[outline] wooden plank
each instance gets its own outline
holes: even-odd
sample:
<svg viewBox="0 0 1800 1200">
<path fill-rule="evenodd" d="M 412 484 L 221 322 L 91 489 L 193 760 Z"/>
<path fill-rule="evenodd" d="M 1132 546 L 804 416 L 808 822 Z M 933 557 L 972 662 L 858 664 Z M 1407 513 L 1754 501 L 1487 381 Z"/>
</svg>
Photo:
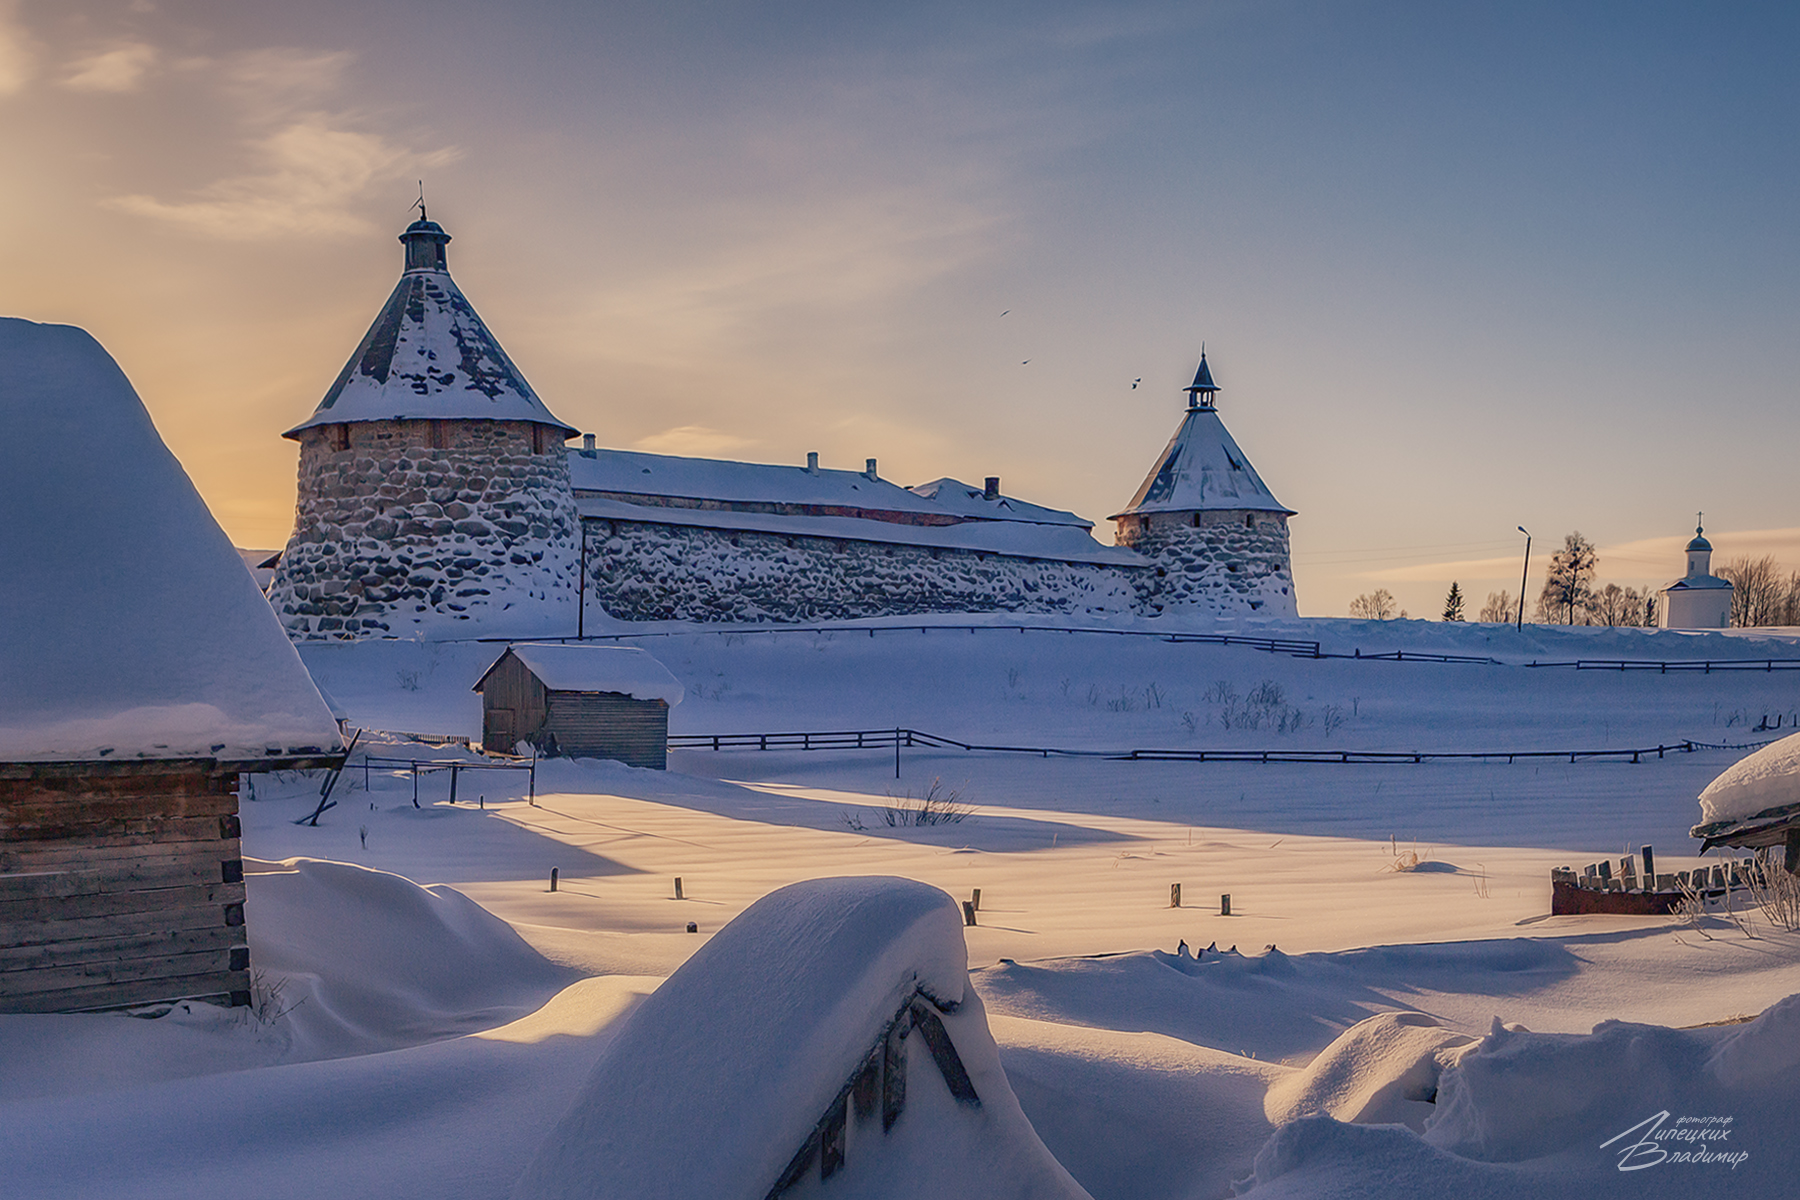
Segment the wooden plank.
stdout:
<svg viewBox="0 0 1800 1200">
<path fill-rule="evenodd" d="M 821 1180 L 828 1179 L 843 1167 L 845 1159 L 847 1114 L 847 1097 L 841 1094 L 830 1106 L 819 1126 L 821 1174 Z"/>
<path fill-rule="evenodd" d="M 116 983 L 87 985 L 15 997 L 0 997 L 0 1012 L 13 1013 L 69 1012 L 121 1007 L 197 998 L 225 1005 L 234 993 L 247 998 L 250 988 L 248 971 L 216 971 L 158 979 L 124 981 Z"/>
<path fill-rule="evenodd" d="M 243 883 L 212 882 L 201 886 L 156 888 L 66 897 L 33 897 L 22 899 L 0 899 L 0 925 L 23 922 L 67 920 L 130 913 L 180 909 L 199 904 L 242 905 L 246 896 Z"/>
<path fill-rule="evenodd" d="M 42 843 L 7 843 L 0 847 L 0 881 L 9 875 L 59 870 L 107 870 L 119 865 L 148 864 L 174 865 L 179 863 L 234 860 L 242 857 L 240 840 L 217 838 L 217 819 L 212 819 L 215 836 L 209 840 L 158 841 L 139 844 L 86 846 L 64 842 Z"/>
<path fill-rule="evenodd" d="M 906 1050 L 904 1042 L 910 1023 L 911 1010 L 907 1008 L 891 1026 L 883 1043 L 882 1122 L 883 1132 L 890 1130 L 903 1111 L 906 1093 Z"/>
<path fill-rule="evenodd" d="M 83 964 L 155 958 L 232 949 L 246 945 L 244 927 L 225 927 L 221 918 L 214 926 L 183 930 L 157 930 L 128 935 L 70 939 L 40 944 L 0 949 L 0 976 L 17 971 L 30 971 Z"/>
<path fill-rule="evenodd" d="M 95 798 L 71 797 L 22 803 L 0 804 L 0 841 L 42 839 L 104 831 L 128 835 L 158 831 L 163 822 L 197 817 L 237 815 L 236 796 L 207 794 L 182 796 L 99 797 Z"/>
<path fill-rule="evenodd" d="M 957 1101 L 975 1107 L 980 1107 L 980 1099 L 946 1029 L 937 1013 L 926 1003 L 921 1001 L 913 1003 L 914 1024 L 923 1037 L 952 1095 Z"/>
<path fill-rule="evenodd" d="M 91 871 L 67 870 L 0 876 L 0 903 L 38 897 L 72 897 L 100 894 L 112 894 L 188 886 L 197 886 L 226 881 L 222 862 L 213 860 L 200 862 L 123 864 L 111 870 Z"/>
<path fill-rule="evenodd" d="M 218 841 L 237 838 L 239 827 L 235 817 L 209 814 L 147 823 L 133 821 L 129 829 L 122 823 L 111 823 L 77 839 L 46 837 L 0 840 L 0 870 L 16 856 L 24 855 L 84 852 L 88 849 L 124 850 L 133 847 L 189 842 Z"/>
<path fill-rule="evenodd" d="M 158 907 L 149 910 L 75 919 L 57 919 L 0 923 L 0 949 L 111 936 L 122 937 L 140 933 L 169 932 L 196 929 L 226 928 L 223 904 L 213 903 L 175 908 Z"/>
<path fill-rule="evenodd" d="M 232 965 L 230 948 L 223 948 L 185 954 L 162 955 L 129 960 L 85 963 L 23 971 L 0 972 L 0 997 L 22 996 L 69 988 L 230 971 Z"/>
</svg>

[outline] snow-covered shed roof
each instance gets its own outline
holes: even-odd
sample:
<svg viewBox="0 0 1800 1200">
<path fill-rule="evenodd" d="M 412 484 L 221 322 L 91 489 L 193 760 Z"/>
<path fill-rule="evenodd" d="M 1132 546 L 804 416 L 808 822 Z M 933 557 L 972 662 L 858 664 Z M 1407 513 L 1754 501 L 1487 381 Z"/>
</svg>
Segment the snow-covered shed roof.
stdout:
<svg viewBox="0 0 1800 1200">
<path fill-rule="evenodd" d="M 401 419 L 472 419 L 530 421 L 552 426 L 572 437 L 576 431 L 551 414 L 457 286 L 447 269 L 443 245 L 452 239 L 437 223 L 420 218 L 399 237 L 406 246 L 406 270 L 377 317 L 310 419 L 282 435 L 294 439 L 305 429 L 326 424 Z"/>
<path fill-rule="evenodd" d="M 0 405 L 7 433 L 0 441 L 0 473 L 8 498 L 0 539 L 0 762 L 208 759 L 222 762 L 288 760 L 342 752 L 337 726 L 299 657 L 240 557 L 161 438 L 127 378 L 106 351 L 81 328 L 0 318 Z"/>
<path fill-rule="evenodd" d="M 1212 401 L 1218 391 L 1203 355 L 1194 384 L 1186 389 L 1190 404 L 1178 429 L 1125 509 L 1110 519 L 1132 514 L 1218 510 L 1251 510 L 1294 514 L 1277 501 L 1226 429 Z"/>
<path fill-rule="evenodd" d="M 480 692 L 491 672 L 511 653 L 550 691 L 622 693 L 638 700 L 660 700 L 672 706 L 682 701 L 685 689 L 667 669 L 647 651 L 631 647 L 576 645 L 554 643 L 514 643 L 483 674 L 472 690 Z"/>
</svg>

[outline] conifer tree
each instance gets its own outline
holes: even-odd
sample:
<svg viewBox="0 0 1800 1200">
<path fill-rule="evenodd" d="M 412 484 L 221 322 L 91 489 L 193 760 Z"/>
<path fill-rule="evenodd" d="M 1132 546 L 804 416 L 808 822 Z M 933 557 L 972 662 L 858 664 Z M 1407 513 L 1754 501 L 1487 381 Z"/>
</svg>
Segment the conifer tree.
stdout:
<svg viewBox="0 0 1800 1200">
<path fill-rule="evenodd" d="M 1445 601 L 1442 617 L 1444 621 L 1461 622 L 1465 620 L 1464 609 L 1464 599 L 1457 581 L 1453 581 Z"/>
</svg>

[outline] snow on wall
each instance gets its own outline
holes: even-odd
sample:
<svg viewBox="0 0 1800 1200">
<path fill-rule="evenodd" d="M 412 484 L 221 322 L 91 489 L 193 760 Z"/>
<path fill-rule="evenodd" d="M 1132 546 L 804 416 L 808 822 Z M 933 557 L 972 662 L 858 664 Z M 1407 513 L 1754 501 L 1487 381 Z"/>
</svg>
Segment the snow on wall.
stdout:
<svg viewBox="0 0 1800 1200">
<path fill-rule="evenodd" d="M 336 725 L 244 564 L 157 432 L 129 381 L 101 345 L 79 328 L 0 318 L 0 397 L 7 433 L 0 441 L 0 475 L 8 496 L 0 530 L 0 761 L 171 758 L 255 759 L 285 752 L 316 753 L 340 748 Z"/>
<path fill-rule="evenodd" d="M 565 454 L 559 443 L 537 453 L 532 423 L 503 421 L 387 421 L 348 424 L 349 449 L 336 449 L 329 428 L 303 431 L 295 531 L 280 562 L 268 598 L 291 635 L 298 639 L 465 634 L 555 635 L 573 631 L 578 528 Z"/>
<path fill-rule="evenodd" d="M 617 520 L 588 522 L 588 570 L 590 599 L 614 618 L 633 621 L 680 620 L 703 622 L 832 620 L 921 613 L 986 611 L 1093 614 L 1130 612 L 1135 599 L 1131 579 L 1140 569 L 945 549 Z"/>
<path fill-rule="evenodd" d="M 1121 542 L 1154 562 L 1155 571 L 1137 575 L 1138 603 L 1146 616 L 1164 611 L 1201 609 L 1222 612 L 1252 612 L 1269 617 L 1298 617 L 1291 567 L 1286 516 L 1258 511 L 1222 510 L 1197 513 L 1201 525 L 1194 527 L 1192 513 L 1127 516 L 1121 523 Z"/>
<path fill-rule="evenodd" d="M 514 1190 L 516 1200 L 708 1197 L 761 1200 L 770 1190 L 915 988 L 948 1013 L 942 1021 L 981 1099 L 978 1108 L 954 1103 L 915 1035 L 907 1038 L 906 1106 L 885 1135 L 880 1120 L 852 1119 L 844 1167 L 822 1190 L 833 1196 L 1082 1197 L 1086 1195 L 1041 1145 L 1008 1087 L 977 996 L 968 986 L 967 959 L 956 902 L 938 889 L 902 878 L 866 877 L 813 880 L 773 891 L 720 931 L 623 1022 L 563 1120 L 554 1129 Z M 800 1197 L 817 1185 L 817 1168 L 791 1192 Z"/>
</svg>

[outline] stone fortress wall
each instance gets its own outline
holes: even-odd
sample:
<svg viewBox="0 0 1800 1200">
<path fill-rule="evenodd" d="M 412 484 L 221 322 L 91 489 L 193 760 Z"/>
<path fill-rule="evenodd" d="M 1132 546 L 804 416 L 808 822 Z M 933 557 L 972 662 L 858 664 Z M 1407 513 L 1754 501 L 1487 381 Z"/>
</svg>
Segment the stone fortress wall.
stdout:
<svg viewBox="0 0 1800 1200">
<path fill-rule="evenodd" d="M 678 620 L 700 622 L 802 622 L 950 612 L 994 612 L 1113 615 L 1131 612 L 1137 603 L 1136 584 L 1148 569 L 1023 557 L 970 550 L 587 517 L 587 562 L 589 603 L 624 621 Z"/>
<path fill-rule="evenodd" d="M 1245 510 L 1212 510 L 1199 513 L 1142 514 L 1120 518 L 1119 542 L 1150 559 L 1155 569 L 1137 575 L 1137 609 L 1143 616 L 1173 611 L 1253 612 L 1261 616 L 1296 617 L 1297 608 L 1292 577 L 1287 517 L 1281 513 Z"/>
<path fill-rule="evenodd" d="M 300 639 L 408 636 L 423 630 L 443 636 L 462 623 L 525 633 L 574 625 L 579 527 L 560 431 L 527 421 L 399 420 L 324 425 L 302 431 L 296 528 L 269 588 L 269 599 L 292 637 Z"/>
</svg>

